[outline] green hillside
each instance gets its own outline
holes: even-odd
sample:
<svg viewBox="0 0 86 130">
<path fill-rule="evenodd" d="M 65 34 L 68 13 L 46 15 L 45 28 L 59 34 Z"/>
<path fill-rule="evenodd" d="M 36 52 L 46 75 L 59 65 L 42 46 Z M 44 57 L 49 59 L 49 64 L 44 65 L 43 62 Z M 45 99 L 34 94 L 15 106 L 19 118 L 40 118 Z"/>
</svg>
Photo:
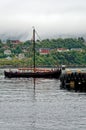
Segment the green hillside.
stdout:
<svg viewBox="0 0 86 130">
<path fill-rule="evenodd" d="M 82 38 L 84 37 L 80 37 L 78 38 L 69 38 L 61 39 L 63 38 L 53 39 L 45 39 L 41 41 L 37 40 L 36 43 L 36 65 L 39 66 L 54 66 L 63 64 L 70 65 L 86 65 L 86 44 L 84 39 Z M 33 45 L 31 41 L 20 42 L 19 44 L 12 44 L 9 39 L 5 44 L 0 40 L 0 66 L 6 65 L 10 65 L 18 67 L 23 66 L 32 66 L 33 64 Z M 41 48 L 46 48 L 50 49 L 50 53 L 46 55 L 42 55 L 39 53 L 39 49 Z M 11 54 L 4 54 L 5 50 L 10 50 L 11 52 Z M 19 59 L 19 54 L 24 54 L 24 58 Z M 56 51 L 60 48 L 63 48 L 63 50 L 65 49 L 66 51 L 60 51 L 62 52 Z M 6 58 L 9 57 L 10 57 L 10 60 Z M 68 52 L 67 50 L 68 48 Z"/>
</svg>

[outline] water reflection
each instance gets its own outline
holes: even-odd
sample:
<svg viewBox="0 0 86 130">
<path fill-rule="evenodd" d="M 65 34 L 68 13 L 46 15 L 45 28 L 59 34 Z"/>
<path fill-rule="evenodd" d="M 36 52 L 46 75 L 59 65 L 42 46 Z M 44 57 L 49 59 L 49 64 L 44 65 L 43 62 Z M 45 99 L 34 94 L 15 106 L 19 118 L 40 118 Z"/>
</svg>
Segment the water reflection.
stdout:
<svg viewBox="0 0 86 130">
<path fill-rule="evenodd" d="M 33 78 L 34 90 L 35 93 L 36 82 L 36 78 Z"/>
</svg>

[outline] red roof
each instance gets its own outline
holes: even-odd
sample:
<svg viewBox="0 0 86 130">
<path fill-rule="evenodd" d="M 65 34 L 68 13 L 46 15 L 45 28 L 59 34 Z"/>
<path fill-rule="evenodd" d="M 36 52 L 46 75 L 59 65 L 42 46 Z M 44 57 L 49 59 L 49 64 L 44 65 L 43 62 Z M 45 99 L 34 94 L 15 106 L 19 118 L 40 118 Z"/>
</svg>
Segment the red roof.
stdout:
<svg viewBox="0 0 86 130">
<path fill-rule="evenodd" d="M 50 50 L 48 49 L 40 49 L 39 53 L 40 52 L 42 54 L 49 54 L 50 52 Z"/>
<path fill-rule="evenodd" d="M 11 42 L 15 44 L 19 44 L 21 42 L 18 40 L 11 40 Z"/>
</svg>

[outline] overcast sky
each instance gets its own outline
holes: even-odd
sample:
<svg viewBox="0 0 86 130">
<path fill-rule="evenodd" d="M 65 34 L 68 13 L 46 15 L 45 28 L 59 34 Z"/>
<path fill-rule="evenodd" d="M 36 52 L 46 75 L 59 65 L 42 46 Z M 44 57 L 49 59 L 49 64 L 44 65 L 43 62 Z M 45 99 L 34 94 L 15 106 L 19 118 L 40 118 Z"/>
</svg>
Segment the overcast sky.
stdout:
<svg viewBox="0 0 86 130">
<path fill-rule="evenodd" d="M 11 33 L 23 31 L 25 32 L 29 32 L 29 37 L 32 30 L 32 26 L 35 26 L 40 36 L 47 37 L 55 36 L 58 34 L 79 34 L 86 33 L 86 0 L 0 0 L 0 33 L 10 32 Z"/>
</svg>

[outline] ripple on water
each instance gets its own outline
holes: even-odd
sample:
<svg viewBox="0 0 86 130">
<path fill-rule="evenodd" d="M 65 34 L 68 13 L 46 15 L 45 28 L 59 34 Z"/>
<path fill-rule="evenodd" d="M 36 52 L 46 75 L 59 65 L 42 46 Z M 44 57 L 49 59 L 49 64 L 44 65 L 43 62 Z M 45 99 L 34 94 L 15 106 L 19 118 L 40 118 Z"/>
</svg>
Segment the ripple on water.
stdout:
<svg viewBox="0 0 86 130">
<path fill-rule="evenodd" d="M 61 81 L 52 79 L 53 80 L 47 79 L 36 79 L 35 84 L 35 90 L 34 87 L 34 83 L 33 79 L 5 79 L 3 75 L 0 78 L 0 130 L 85 130 L 86 128 L 86 94 L 84 93 L 77 93 L 60 90 L 60 82 Z"/>
</svg>

